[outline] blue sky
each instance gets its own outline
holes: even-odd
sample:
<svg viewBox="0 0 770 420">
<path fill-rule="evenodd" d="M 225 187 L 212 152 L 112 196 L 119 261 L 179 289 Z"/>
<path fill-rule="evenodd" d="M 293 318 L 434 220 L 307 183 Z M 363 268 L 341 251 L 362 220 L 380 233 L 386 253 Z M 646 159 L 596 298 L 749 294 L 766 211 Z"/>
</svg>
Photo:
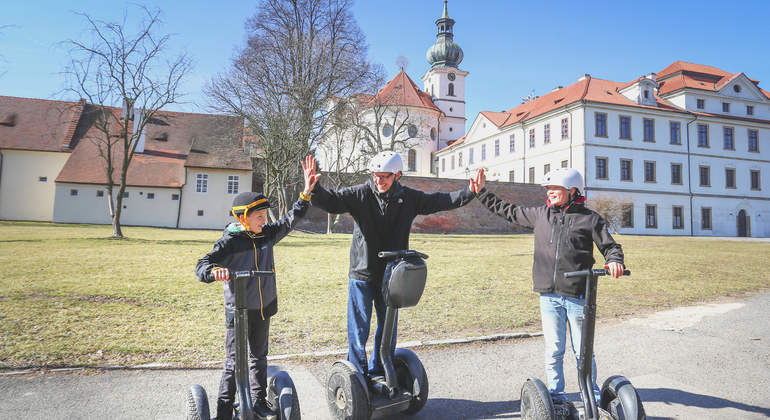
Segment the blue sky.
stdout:
<svg viewBox="0 0 770 420">
<path fill-rule="evenodd" d="M 713 66 L 729 72 L 743 72 L 749 77 L 760 81 L 760 87 L 770 91 L 770 32 L 767 28 L 770 6 L 767 0 L 724 2 L 705 0 L 673 0 L 655 3 L 625 0 L 541 1 L 496 0 L 449 0 L 449 14 L 455 21 L 455 41 L 463 48 L 465 57 L 459 68 L 470 72 L 466 80 L 467 128 L 479 112 L 507 110 L 521 104 L 521 98 L 533 91 L 535 95 L 544 95 L 557 86 L 567 86 L 586 73 L 598 78 L 624 82 L 662 69 L 677 60 Z M 67 1 L 41 0 L 0 0 L 0 53 L 5 59 L 0 65 L 0 95 L 58 100 L 64 77 L 58 74 L 66 62 L 64 51 L 57 43 L 77 36 L 85 27 L 83 18 L 72 12 L 87 12 L 94 20 L 121 21 L 127 3 L 89 0 Z M 205 81 L 226 67 L 235 47 L 243 44 L 245 19 L 255 13 L 258 2 L 239 0 L 200 1 L 159 0 L 139 2 L 164 12 L 164 32 L 178 34 L 173 38 L 172 50 L 177 51 L 184 45 L 197 62 L 194 72 L 183 87 L 187 100 L 204 105 L 201 87 Z M 424 55 L 436 39 L 435 21 L 441 16 L 444 0 L 357 0 L 353 12 L 370 45 L 369 58 L 384 65 L 390 79 L 397 74 L 396 58 L 403 54 L 411 62 L 406 72 L 418 86 L 422 87 L 421 77 L 429 68 Z M 188 105 L 178 110 L 205 112 L 205 108 Z"/>
</svg>

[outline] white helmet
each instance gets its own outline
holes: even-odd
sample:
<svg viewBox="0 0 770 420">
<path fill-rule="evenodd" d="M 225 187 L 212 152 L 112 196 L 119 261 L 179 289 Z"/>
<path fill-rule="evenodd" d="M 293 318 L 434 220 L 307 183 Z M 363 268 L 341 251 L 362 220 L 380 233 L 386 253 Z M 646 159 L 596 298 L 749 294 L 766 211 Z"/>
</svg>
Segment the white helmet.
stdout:
<svg viewBox="0 0 770 420">
<path fill-rule="evenodd" d="M 398 153 L 391 151 L 383 151 L 373 157 L 369 164 L 369 169 L 371 173 L 382 172 L 390 172 L 396 174 L 403 170 L 403 162 L 401 157 Z"/>
<path fill-rule="evenodd" d="M 558 168 L 545 174 L 541 183 L 542 186 L 560 186 L 568 190 L 575 187 L 580 195 L 583 188 L 583 178 L 577 170 L 570 168 Z"/>
</svg>

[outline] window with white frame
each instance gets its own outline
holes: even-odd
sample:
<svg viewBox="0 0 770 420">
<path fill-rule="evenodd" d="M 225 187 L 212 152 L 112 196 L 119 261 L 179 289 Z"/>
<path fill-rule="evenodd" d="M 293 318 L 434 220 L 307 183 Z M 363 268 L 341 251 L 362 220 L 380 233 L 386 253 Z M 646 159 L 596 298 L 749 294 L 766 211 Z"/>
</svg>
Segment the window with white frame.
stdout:
<svg viewBox="0 0 770 420">
<path fill-rule="evenodd" d="M 550 143 L 550 124 L 545 124 L 544 127 L 544 144 L 546 144 Z"/>
<path fill-rule="evenodd" d="M 196 174 L 196 192 L 199 193 L 207 193 L 208 185 L 208 174 L 205 174 L 200 173 Z"/>
<path fill-rule="evenodd" d="M 227 194 L 231 195 L 235 195 L 239 194 L 239 176 L 237 175 L 230 175 L 228 176 L 227 185 Z"/>
<path fill-rule="evenodd" d="M 561 121 L 561 139 L 567 139 L 569 136 L 569 125 L 568 118 L 563 118 Z"/>
<path fill-rule="evenodd" d="M 515 152 L 515 134 L 511 134 L 509 138 L 509 152 L 511 153 Z"/>
</svg>

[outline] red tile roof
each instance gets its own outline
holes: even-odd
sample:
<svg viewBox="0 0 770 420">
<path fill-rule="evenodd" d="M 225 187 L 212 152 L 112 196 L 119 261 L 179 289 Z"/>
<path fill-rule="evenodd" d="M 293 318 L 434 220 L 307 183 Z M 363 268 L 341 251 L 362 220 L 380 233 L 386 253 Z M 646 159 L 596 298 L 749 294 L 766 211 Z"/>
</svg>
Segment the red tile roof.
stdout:
<svg viewBox="0 0 770 420">
<path fill-rule="evenodd" d="M 52 152 L 68 152 L 82 108 L 82 103 L 65 102 L 57 101 L 0 96 L 0 149 L 7 149 Z"/>
<path fill-rule="evenodd" d="M 714 67 L 680 61 L 676 61 L 657 74 L 660 93 L 662 96 L 685 88 L 705 90 L 714 92 L 718 91 L 728 83 L 744 73 L 730 73 Z M 748 78 L 753 84 L 758 85 L 759 81 L 755 79 Z"/>
<path fill-rule="evenodd" d="M 377 93 L 367 106 L 380 105 L 387 105 L 391 106 L 400 105 L 427 108 L 441 112 L 439 108 L 433 103 L 430 97 L 427 93 L 421 91 L 402 69 L 386 86 Z"/>
<path fill-rule="evenodd" d="M 146 141 L 144 153 L 135 153 L 129 168 L 127 183 L 132 186 L 181 187 L 185 181 L 185 167 L 240 170 L 251 170 L 251 160 L 243 151 L 243 118 L 216 115 L 184 113 L 162 111 L 146 125 Z M 63 102 L 21 98 L 0 97 L 0 148 L 40 151 L 64 151 L 72 153 L 57 177 L 56 182 L 97 184 L 105 184 L 105 163 L 94 140 L 103 138 L 103 134 L 93 127 L 87 114 L 93 110 L 93 106 L 78 102 Z M 114 160 L 119 163 L 114 175 L 115 181 L 119 183 L 120 165 L 123 156 L 119 140 Z M 107 108 L 116 115 L 120 114 L 121 108 Z"/>
</svg>

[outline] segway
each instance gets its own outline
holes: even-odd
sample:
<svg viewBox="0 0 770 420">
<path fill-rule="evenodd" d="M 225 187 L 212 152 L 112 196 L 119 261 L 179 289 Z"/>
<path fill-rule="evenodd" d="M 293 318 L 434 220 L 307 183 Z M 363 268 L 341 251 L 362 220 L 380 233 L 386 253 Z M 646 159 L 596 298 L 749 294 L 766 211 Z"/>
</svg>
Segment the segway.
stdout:
<svg viewBox="0 0 770 420">
<path fill-rule="evenodd" d="M 332 417 L 337 420 L 367 420 L 371 418 L 382 418 L 398 412 L 412 414 L 421 410 L 427 401 L 428 393 L 428 379 L 422 364 L 414 352 L 407 349 L 398 349 L 391 355 L 397 309 L 416 306 L 422 295 L 427 277 L 427 267 L 424 261 L 429 256 L 412 250 L 405 251 L 379 252 L 379 258 L 396 258 L 388 263 L 383 281 L 383 295 L 387 306 L 380 352 L 380 360 L 384 368 L 385 378 L 373 384 L 371 393 L 366 379 L 356 366 L 347 360 L 341 360 L 334 363 L 327 376 L 327 402 Z"/>
<path fill-rule="evenodd" d="M 246 290 L 247 280 L 256 276 L 274 276 L 274 272 L 266 271 L 246 270 L 248 271 L 230 271 L 229 278 L 234 283 L 235 305 L 235 373 L 238 399 L 239 403 L 234 404 L 234 414 L 233 419 L 242 420 L 256 420 L 262 418 L 255 415 L 249 382 L 248 341 L 248 315 L 246 299 Z M 300 420 L 300 412 L 299 403 L 292 379 L 285 371 L 279 371 L 274 375 L 268 378 L 267 401 L 269 407 L 277 415 L 272 418 L 278 420 Z M 187 396 L 187 420 L 210 420 L 211 418 L 207 394 L 204 388 L 199 385 L 192 385 L 188 391 Z M 213 280 L 213 275 L 208 277 Z"/>
<path fill-rule="evenodd" d="M 586 292 L 586 301 L 582 332 L 581 355 L 578 366 L 578 379 L 582 400 L 587 403 L 570 404 L 570 420 L 646 420 L 646 415 L 639 395 L 628 379 L 619 375 L 609 377 L 604 383 L 601 389 L 601 406 L 597 407 L 596 400 L 593 392 L 592 369 L 596 316 L 596 301 L 598 277 L 610 274 L 608 269 L 594 269 L 590 270 L 563 273 L 565 277 L 587 277 Z M 521 388 L 521 418 L 528 420 L 553 420 L 555 417 L 553 404 L 547 386 L 537 378 L 529 378 Z M 623 275 L 630 275 L 630 271 L 625 270 Z"/>
</svg>

